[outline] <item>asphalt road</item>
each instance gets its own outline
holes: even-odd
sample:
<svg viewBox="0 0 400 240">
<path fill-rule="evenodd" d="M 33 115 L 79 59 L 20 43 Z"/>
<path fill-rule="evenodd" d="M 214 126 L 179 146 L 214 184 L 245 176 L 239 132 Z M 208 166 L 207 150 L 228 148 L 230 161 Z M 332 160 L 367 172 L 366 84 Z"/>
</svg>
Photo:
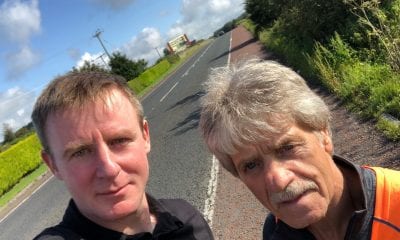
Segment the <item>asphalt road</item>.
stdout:
<svg viewBox="0 0 400 240">
<path fill-rule="evenodd" d="M 150 178 L 147 191 L 158 198 L 183 198 L 195 205 L 200 211 L 205 212 L 206 204 L 212 196 L 208 190 L 210 184 L 212 164 L 212 158 L 201 139 L 197 128 L 199 117 L 199 99 L 202 94 L 201 85 L 206 78 L 210 68 L 226 65 L 228 60 L 230 34 L 225 34 L 207 45 L 164 81 L 142 100 L 146 116 L 149 122 L 152 148 L 150 155 Z M 62 183 L 53 177 L 28 198 L 16 209 L 9 214 L 0 224 L 0 240 L 17 240 L 31 239 L 45 227 L 56 224 L 61 218 L 69 198 L 68 194 Z"/>
</svg>

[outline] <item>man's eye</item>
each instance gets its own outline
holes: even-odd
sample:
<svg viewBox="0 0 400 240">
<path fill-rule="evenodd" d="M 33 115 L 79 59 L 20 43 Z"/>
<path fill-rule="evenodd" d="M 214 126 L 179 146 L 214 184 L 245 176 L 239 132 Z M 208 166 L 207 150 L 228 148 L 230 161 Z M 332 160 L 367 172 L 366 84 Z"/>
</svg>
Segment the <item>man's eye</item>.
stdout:
<svg viewBox="0 0 400 240">
<path fill-rule="evenodd" d="M 251 163 L 246 163 L 245 167 L 247 170 L 251 170 L 255 168 L 256 166 L 257 165 L 253 162 L 249 162 Z"/>
<path fill-rule="evenodd" d="M 286 144 L 282 146 L 277 150 L 277 152 L 278 154 L 283 156 L 291 154 L 295 152 L 297 145 L 293 144 Z"/>
<path fill-rule="evenodd" d="M 285 145 L 281 147 L 281 151 L 288 152 L 288 151 L 292 151 L 295 147 L 295 145 L 291 144 L 287 144 L 289 145 Z"/>
<path fill-rule="evenodd" d="M 245 163 L 243 167 L 244 172 L 246 172 L 254 170 L 261 166 L 261 163 L 257 161 L 250 161 L 246 163 Z"/>
<path fill-rule="evenodd" d="M 90 149 L 86 148 L 81 148 L 83 149 L 80 149 L 74 152 L 72 155 L 73 158 L 77 158 L 82 157 L 86 154 L 90 153 Z"/>
<path fill-rule="evenodd" d="M 119 139 L 115 139 L 111 141 L 110 145 L 113 146 L 124 145 L 130 142 L 130 139 L 126 138 L 117 138 Z"/>
</svg>

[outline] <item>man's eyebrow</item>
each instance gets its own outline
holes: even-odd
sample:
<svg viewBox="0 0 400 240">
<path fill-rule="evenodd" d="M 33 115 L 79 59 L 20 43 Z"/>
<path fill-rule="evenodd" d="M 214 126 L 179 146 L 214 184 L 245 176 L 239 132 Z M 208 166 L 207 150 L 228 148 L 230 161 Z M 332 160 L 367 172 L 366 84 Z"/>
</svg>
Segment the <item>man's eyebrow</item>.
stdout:
<svg viewBox="0 0 400 240">
<path fill-rule="evenodd" d="M 105 140 L 108 141 L 116 139 L 114 138 L 127 137 L 132 138 L 134 141 L 139 135 L 143 133 L 139 130 L 140 131 L 134 131 L 131 129 L 120 129 L 122 130 L 117 130 L 117 131 L 107 136 L 105 136 Z"/>
<path fill-rule="evenodd" d="M 246 163 L 254 161 L 256 158 L 257 160 L 258 154 L 257 152 L 256 154 L 252 154 L 241 158 L 239 160 L 238 166 L 239 168 L 246 164 Z"/>
<path fill-rule="evenodd" d="M 303 138 L 297 135 L 289 134 L 284 136 L 275 143 L 275 147 L 278 148 L 282 146 L 286 145 L 290 143 L 297 142 L 303 142 L 304 140 Z"/>
</svg>

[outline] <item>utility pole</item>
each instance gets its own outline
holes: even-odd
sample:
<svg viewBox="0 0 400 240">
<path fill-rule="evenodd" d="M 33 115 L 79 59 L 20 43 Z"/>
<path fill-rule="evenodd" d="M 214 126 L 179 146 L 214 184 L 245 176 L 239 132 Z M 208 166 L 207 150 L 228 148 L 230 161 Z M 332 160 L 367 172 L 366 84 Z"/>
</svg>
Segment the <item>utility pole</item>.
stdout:
<svg viewBox="0 0 400 240">
<path fill-rule="evenodd" d="M 155 47 L 155 49 L 157 52 L 160 58 L 162 58 L 160 53 L 159 52 L 157 47 Z"/>
<path fill-rule="evenodd" d="M 104 59 L 103 57 L 104 55 L 104 53 L 102 54 L 98 57 L 94 60 L 96 60 L 101 59 L 104 64 L 105 67 L 109 66 L 108 65 Z"/>
<path fill-rule="evenodd" d="M 103 32 L 99 29 L 97 29 L 96 33 L 92 36 L 95 37 L 99 40 L 99 41 L 105 52 L 109 58 L 110 60 L 111 58 L 111 57 L 104 45 L 100 37 L 100 34 Z"/>
</svg>

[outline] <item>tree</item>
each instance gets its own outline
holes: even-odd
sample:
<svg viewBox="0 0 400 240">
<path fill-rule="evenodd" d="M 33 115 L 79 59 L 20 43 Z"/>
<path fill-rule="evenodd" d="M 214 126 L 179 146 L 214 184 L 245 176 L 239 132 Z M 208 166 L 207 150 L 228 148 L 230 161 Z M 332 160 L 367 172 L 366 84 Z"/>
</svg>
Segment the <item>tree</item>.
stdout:
<svg viewBox="0 0 400 240">
<path fill-rule="evenodd" d="M 109 64 L 111 68 L 111 72 L 122 76 L 128 81 L 129 81 L 135 78 L 141 74 L 145 70 L 147 66 L 147 62 L 143 59 L 137 60 L 139 61 L 134 61 L 130 60 L 127 56 L 119 52 L 116 52 L 112 54 Z"/>
<path fill-rule="evenodd" d="M 34 130 L 32 122 L 31 122 L 26 125 L 15 131 L 15 137 L 18 138 L 24 137 L 33 132 L 34 132 Z"/>
<path fill-rule="evenodd" d="M 164 48 L 163 51 L 164 56 L 167 56 L 171 54 L 170 50 L 168 48 Z"/>
<path fill-rule="evenodd" d="M 89 61 L 85 60 L 83 66 L 79 67 L 80 68 L 73 67 L 72 72 L 81 72 L 96 71 L 105 72 L 109 72 L 108 70 L 103 67 L 96 64 L 92 63 Z"/>
<path fill-rule="evenodd" d="M 3 136 L 4 136 L 3 140 L 3 144 L 11 142 L 15 139 L 15 135 L 10 125 L 6 123 L 3 123 Z"/>
<path fill-rule="evenodd" d="M 273 22 L 275 20 L 280 16 L 283 7 L 287 4 L 288 0 L 246 0 L 245 3 L 245 8 L 246 12 L 250 15 L 250 19 L 259 26 L 264 27 L 270 26 Z"/>
<path fill-rule="evenodd" d="M 250 19 L 260 28 L 269 27 L 278 21 L 280 26 L 279 30 L 284 32 L 285 35 L 298 40 L 301 42 L 306 39 L 321 41 L 328 39 L 345 24 L 350 13 L 344 2 L 336 0 L 304 0 L 300 1 L 296 0 L 245 0 L 245 10 L 250 15 Z"/>
<path fill-rule="evenodd" d="M 371 39 L 371 44 L 370 48 L 375 49 L 382 49 L 386 58 L 387 63 L 396 71 L 400 73 L 400 33 L 399 29 L 400 19 L 400 1 L 394 2 L 389 1 L 382 3 L 379 1 L 357 0 L 345 0 L 344 2 L 350 6 L 351 6 L 351 11 L 357 18 L 366 33 Z M 375 38 L 378 42 L 377 46 L 372 42 Z"/>
</svg>

